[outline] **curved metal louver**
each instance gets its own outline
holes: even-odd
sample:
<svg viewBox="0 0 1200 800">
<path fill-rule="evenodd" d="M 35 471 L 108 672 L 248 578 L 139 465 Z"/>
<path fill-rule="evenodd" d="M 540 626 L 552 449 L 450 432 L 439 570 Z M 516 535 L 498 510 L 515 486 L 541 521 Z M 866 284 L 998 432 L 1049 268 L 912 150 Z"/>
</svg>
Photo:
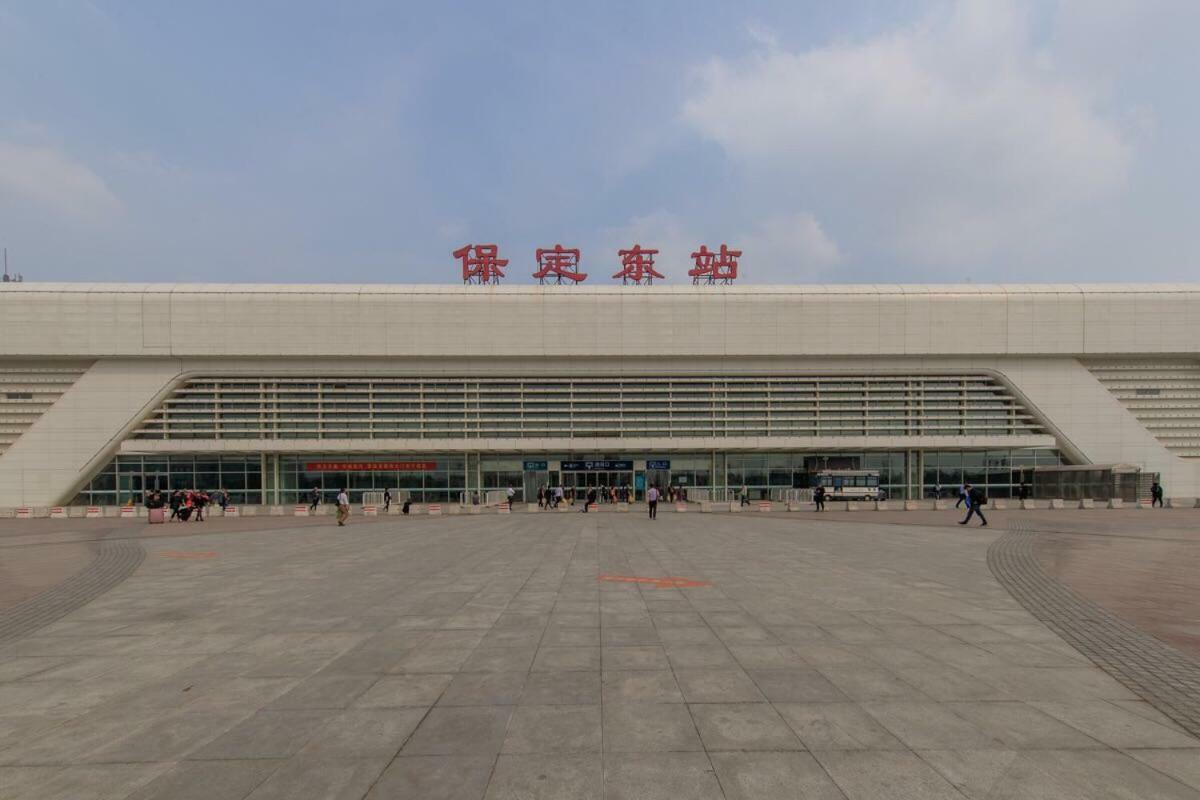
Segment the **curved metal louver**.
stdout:
<svg viewBox="0 0 1200 800">
<path fill-rule="evenodd" d="M 362 439 L 666 437 L 996 435 L 1043 434 L 1038 422 L 997 379 L 987 374 L 933 375 L 594 376 L 563 378 L 519 377 L 250 377 L 216 376 L 191 379 L 176 389 L 134 434 L 140 439 Z"/>
</svg>

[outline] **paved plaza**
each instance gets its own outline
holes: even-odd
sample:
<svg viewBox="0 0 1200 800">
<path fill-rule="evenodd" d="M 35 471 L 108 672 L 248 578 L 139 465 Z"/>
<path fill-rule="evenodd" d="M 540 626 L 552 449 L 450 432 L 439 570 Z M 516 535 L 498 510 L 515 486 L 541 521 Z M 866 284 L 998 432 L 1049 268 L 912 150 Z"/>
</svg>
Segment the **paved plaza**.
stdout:
<svg viewBox="0 0 1200 800">
<path fill-rule="evenodd" d="M 790 514 L 662 514 L 654 523 L 637 514 L 526 514 L 363 520 L 339 529 L 328 519 L 247 519 L 155 527 L 113 520 L 0 521 L 0 796 L 6 800 L 318 798 L 704 800 L 971 798 L 1200 798 L 1200 692 L 1195 691 L 1200 634 L 1200 511 L 995 512 L 990 528 L 961 528 L 954 512 Z"/>
</svg>

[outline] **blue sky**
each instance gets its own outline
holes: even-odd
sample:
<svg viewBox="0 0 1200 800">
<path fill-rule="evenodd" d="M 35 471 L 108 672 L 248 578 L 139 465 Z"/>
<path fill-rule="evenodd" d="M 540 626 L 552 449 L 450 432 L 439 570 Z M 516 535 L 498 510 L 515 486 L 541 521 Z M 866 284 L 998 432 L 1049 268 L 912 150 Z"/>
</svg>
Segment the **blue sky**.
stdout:
<svg viewBox="0 0 1200 800">
<path fill-rule="evenodd" d="M 1198 211 L 1200 115 L 1194 97 L 1200 62 L 1193 40 L 1200 4 L 1159 0 L 712 3 L 684 2 L 406 4 L 395 2 L 89 2 L 0 0 L 0 241 L 28 280 L 454 282 L 458 273 L 449 252 L 470 241 L 499 243 L 513 282 L 529 281 L 537 246 L 582 247 L 585 267 L 601 283 L 619 268 L 615 251 L 634 242 L 659 247 L 661 270 L 680 281 L 697 244 L 740 246 L 745 280 L 776 283 L 841 282 L 1193 280 L 1200 274 Z"/>
</svg>

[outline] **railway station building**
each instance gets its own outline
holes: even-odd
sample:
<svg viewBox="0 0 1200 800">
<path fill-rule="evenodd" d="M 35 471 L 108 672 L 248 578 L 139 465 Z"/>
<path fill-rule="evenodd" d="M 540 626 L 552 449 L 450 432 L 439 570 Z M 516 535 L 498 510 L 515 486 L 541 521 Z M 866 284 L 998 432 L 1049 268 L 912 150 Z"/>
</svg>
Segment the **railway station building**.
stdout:
<svg viewBox="0 0 1200 800">
<path fill-rule="evenodd" d="M 1160 475 L 1168 496 L 1200 496 L 1200 285 L 549 286 L 60 284 L 24 282 L 0 286 L 0 506 L 118 505 L 152 488 L 225 488 L 235 503 L 291 504 L 315 486 L 328 493 L 347 486 L 356 502 L 364 492 L 398 488 L 425 502 L 513 487 L 529 498 L 543 485 L 679 485 L 717 497 L 746 485 L 755 498 L 803 486 L 821 469 L 873 469 L 890 498 L 924 497 L 967 480 L 1000 497 L 1014 493 L 1020 469 L 1037 465 L 1130 464 Z"/>
</svg>

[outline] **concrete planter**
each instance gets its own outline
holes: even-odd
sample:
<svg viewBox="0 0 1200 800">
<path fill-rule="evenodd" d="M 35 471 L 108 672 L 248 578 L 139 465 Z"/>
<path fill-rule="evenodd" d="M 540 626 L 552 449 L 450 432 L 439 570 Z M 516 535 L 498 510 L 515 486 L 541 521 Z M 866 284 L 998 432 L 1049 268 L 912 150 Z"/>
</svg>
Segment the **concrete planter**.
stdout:
<svg viewBox="0 0 1200 800">
<path fill-rule="evenodd" d="M 619 513 L 628 513 L 630 510 L 630 504 L 627 502 L 619 502 L 617 504 L 616 511 Z"/>
<path fill-rule="evenodd" d="M 1025 499 L 1020 501 L 1020 508 L 1024 510 L 1034 510 L 1038 508 L 1036 501 L 1032 499 Z"/>
<path fill-rule="evenodd" d="M 889 501 L 883 500 L 874 501 L 874 510 L 879 511 L 886 511 L 891 510 L 889 503 Z"/>
<path fill-rule="evenodd" d="M 732 513 L 739 513 L 743 510 L 740 502 L 736 501 L 731 501 L 729 504 L 729 511 Z"/>
<path fill-rule="evenodd" d="M 1059 510 L 1065 508 L 1065 501 L 1061 498 L 1055 498 L 1050 500 L 1049 504 L 1049 508 Z"/>
<path fill-rule="evenodd" d="M 1109 499 L 1107 506 L 1110 509 L 1119 509 L 1123 508 L 1123 501 L 1120 499 Z"/>
<path fill-rule="evenodd" d="M 1200 507 L 1200 502 L 1195 498 L 1177 498 L 1174 497 L 1166 499 L 1166 508 L 1191 508 Z"/>
<path fill-rule="evenodd" d="M 1094 508 L 1094 500 L 1090 498 L 1084 498 L 1079 501 L 1078 507 L 1081 509 L 1089 509 Z"/>
<path fill-rule="evenodd" d="M 999 498 L 995 499 L 989 498 L 989 508 L 996 510 L 1003 510 L 1008 507 L 1008 503 L 1005 499 Z"/>
<path fill-rule="evenodd" d="M 699 509 L 700 513 L 712 513 L 713 510 L 711 501 L 701 501 L 699 505 Z"/>
</svg>

